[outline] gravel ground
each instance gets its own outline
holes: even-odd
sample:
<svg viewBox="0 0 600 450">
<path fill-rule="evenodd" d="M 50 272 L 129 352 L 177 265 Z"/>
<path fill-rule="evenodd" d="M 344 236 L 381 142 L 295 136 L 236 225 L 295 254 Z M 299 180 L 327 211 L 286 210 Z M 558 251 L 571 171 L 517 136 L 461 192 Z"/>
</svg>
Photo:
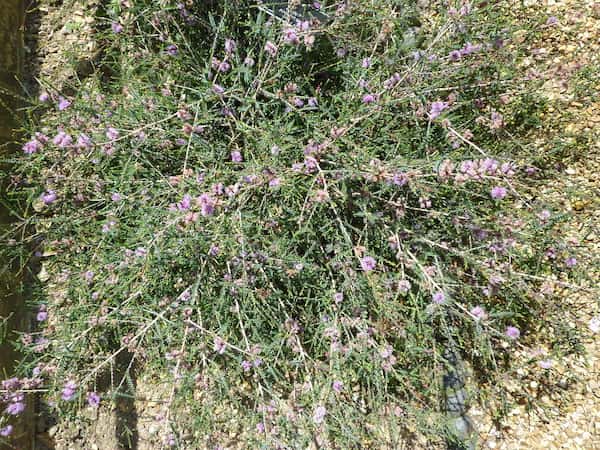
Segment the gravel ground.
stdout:
<svg viewBox="0 0 600 450">
<path fill-rule="evenodd" d="M 600 280 L 600 175 L 600 103 L 597 96 L 600 91 L 600 1 L 578 0 L 545 0 L 530 2 L 532 14 L 558 18 L 557 24 L 544 27 L 540 35 L 535 37 L 529 57 L 523 59 L 523 66 L 528 70 L 538 72 L 545 81 L 541 94 L 552 103 L 544 119 L 553 126 L 550 132 L 547 126 L 534 142 L 540 151 L 550 151 L 553 140 L 570 135 L 585 144 L 580 154 L 569 155 L 558 176 L 541 191 L 538 198 L 552 210 L 569 214 L 566 239 L 578 246 L 583 257 L 578 262 L 591 281 L 581 281 L 581 289 L 566 289 L 561 299 L 563 307 L 573 312 L 573 320 L 577 327 L 587 328 L 591 319 L 600 315 L 598 280 Z M 544 409 L 534 414 L 528 413 L 525 405 L 520 405 L 509 412 L 509 418 L 498 430 L 480 410 L 474 409 L 472 413 L 479 423 L 481 448 L 500 449 L 600 449 L 600 340 L 598 335 L 584 343 L 587 357 L 559 360 L 548 375 L 553 383 L 560 388 L 556 395 L 541 391 L 539 384 L 533 380 L 523 384 L 530 374 L 523 368 L 516 372 L 522 378 L 511 387 L 515 390 L 525 389 L 530 394 L 540 399 Z M 580 75 L 590 68 L 585 77 Z"/>
</svg>

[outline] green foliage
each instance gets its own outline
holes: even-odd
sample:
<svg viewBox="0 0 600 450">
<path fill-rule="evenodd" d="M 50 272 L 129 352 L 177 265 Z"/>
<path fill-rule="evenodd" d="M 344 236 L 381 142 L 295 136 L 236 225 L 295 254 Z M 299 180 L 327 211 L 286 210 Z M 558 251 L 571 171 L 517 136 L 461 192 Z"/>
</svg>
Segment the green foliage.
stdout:
<svg viewBox="0 0 600 450">
<path fill-rule="evenodd" d="M 439 5 L 425 12 L 409 1 L 354 2 L 345 9 L 323 6 L 334 20 L 306 31 L 291 26 L 300 43 L 285 44 L 290 29 L 249 2 L 204 2 L 181 9 L 169 2 L 136 1 L 129 9 L 114 1 L 107 10 L 101 71 L 80 82 L 71 108 L 56 112 L 37 105 L 46 114 L 31 130 L 51 135 L 40 151 L 21 157 L 19 171 L 34 209 L 28 218 L 45 237 L 45 268 L 51 275 L 50 325 L 40 331 L 49 341 L 42 351 L 27 344 L 23 373 L 40 367 L 51 399 L 58 400 L 65 381 L 76 379 L 81 391 L 100 389 L 98 379 L 109 370 L 116 356 L 129 351 L 137 365 L 147 373 L 173 375 L 173 398 L 168 402 L 163 437 L 184 448 L 219 444 L 225 437 L 214 426 L 234 418 L 253 448 L 262 445 L 302 448 L 314 440 L 332 448 L 368 448 L 371 442 L 393 443 L 419 435 L 435 441 L 447 431 L 440 417 L 441 378 L 447 368 L 443 353 L 450 342 L 457 346 L 484 386 L 511 370 L 511 354 L 537 331 L 562 318 L 547 311 L 540 285 L 556 264 L 544 256 L 553 235 L 528 200 L 530 155 L 517 139 L 539 124 L 540 101 L 534 99 L 533 85 L 512 89 L 514 49 L 499 44 L 503 17 L 491 18 L 486 10 L 452 14 Z M 554 351 L 559 354 L 577 345 L 575 330 L 562 329 Z M 51 142 L 60 129 L 74 138 L 70 145 Z M 506 326 L 518 326 L 522 340 L 504 337 Z M 37 197 L 52 190 L 58 199 L 45 203 Z M 115 395 L 125 383 L 116 379 L 108 395 Z M 375 270 L 365 270 L 367 255 L 375 259 Z M 112 21 L 124 24 L 121 33 L 111 32 Z M 235 50 L 225 51 L 226 39 L 235 40 Z M 435 112 L 436 102 L 444 102 L 439 117 Z M 506 189 L 506 196 L 493 193 L 497 187 Z"/>
</svg>

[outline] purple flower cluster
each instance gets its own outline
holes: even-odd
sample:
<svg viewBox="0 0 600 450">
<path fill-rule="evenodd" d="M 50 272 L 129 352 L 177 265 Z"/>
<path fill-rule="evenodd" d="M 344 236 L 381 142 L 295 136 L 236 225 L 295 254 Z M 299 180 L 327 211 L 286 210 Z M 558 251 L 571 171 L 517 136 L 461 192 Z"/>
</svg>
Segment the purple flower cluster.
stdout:
<svg viewBox="0 0 600 450">
<path fill-rule="evenodd" d="M 324 406 L 320 405 L 315 408 L 315 409 L 313 413 L 313 422 L 318 425 L 322 423 L 323 423 L 324 419 L 327 414 L 327 410 Z"/>
<path fill-rule="evenodd" d="M 119 131 L 116 129 L 112 127 L 108 127 L 106 133 L 106 137 L 110 140 L 112 141 L 118 139 L 120 135 Z"/>
<path fill-rule="evenodd" d="M 62 111 L 70 107 L 72 103 L 71 102 L 71 101 L 61 96 L 62 97 L 59 97 L 58 109 L 61 111 Z"/>
<path fill-rule="evenodd" d="M 223 87 L 217 84 L 214 84 L 212 88 L 212 91 L 216 94 L 220 96 L 223 95 L 223 94 L 225 91 Z"/>
<path fill-rule="evenodd" d="M 364 95 L 363 94 L 362 101 L 365 104 L 369 104 L 373 103 L 377 101 L 377 94 L 374 94 L 368 93 Z"/>
<path fill-rule="evenodd" d="M 219 60 L 218 58 L 214 57 L 213 56 L 211 63 L 211 67 L 219 72 L 224 73 L 228 72 L 231 68 L 231 64 L 226 60 Z"/>
<path fill-rule="evenodd" d="M 429 116 L 430 120 L 433 120 L 440 116 L 440 115 L 444 110 L 448 108 L 449 104 L 447 102 L 437 101 L 432 103 L 430 107 Z"/>
<path fill-rule="evenodd" d="M 176 56 L 178 53 L 178 49 L 177 45 L 173 44 L 171 44 L 166 47 L 165 51 L 168 55 L 172 56 Z"/>
<path fill-rule="evenodd" d="M 509 338 L 513 340 L 515 340 L 519 338 L 520 336 L 520 330 L 517 328 L 512 326 L 508 326 L 505 331 L 505 335 Z"/>
<path fill-rule="evenodd" d="M 376 268 L 377 264 L 376 260 L 373 257 L 369 256 L 364 256 L 360 261 L 361 268 L 364 272 L 368 272 L 372 271 Z"/>
<path fill-rule="evenodd" d="M 44 204 L 48 205 L 54 202 L 57 198 L 57 194 L 53 190 L 49 190 L 40 196 L 41 199 Z"/>
<path fill-rule="evenodd" d="M 182 199 L 177 205 L 177 209 L 181 211 L 189 210 L 192 204 L 192 198 L 189 194 L 185 194 Z"/>
<path fill-rule="evenodd" d="M 64 386 L 61 394 L 61 398 L 66 401 L 70 401 L 74 399 L 75 397 L 76 392 L 78 388 L 78 384 L 74 381 L 70 380 L 66 382 Z"/>
<path fill-rule="evenodd" d="M 444 293 L 445 292 L 439 291 L 437 292 L 435 292 L 432 296 L 432 302 L 435 304 L 440 305 L 445 303 L 446 301 L 446 297 Z"/>
<path fill-rule="evenodd" d="M 267 41 L 264 47 L 265 52 L 271 57 L 275 57 L 276 56 L 278 52 L 278 48 L 273 42 L 269 41 Z"/>
<path fill-rule="evenodd" d="M 386 79 L 383 83 L 384 89 L 389 90 L 396 86 L 401 80 L 402 78 L 400 74 L 398 73 L 394 73 L 390 78 Z"/>
<path fill-rule="evenodd" d="M 241 152 L 237 151 L 232 151 L 231 154 L 231 158 L 232 162 L 239 163 L 241 163 L 243 160 Z"/>
<path fill-rule="evenodd" d="M 201 214 L 204 216 L 209 216 L 213 214 L 215 209 L 216 204 L 216 200 L 209 194 L 203 192 L 196 200 L 196 202 L 200 208 Z"/>
<path fill-rule="evenodd" d="M 22 148 L 23 152 L 26 154 L 31 154 L 35 153 L 43 148 L 43 144 L 37 139 L 32 139 L 24 144 Z"/>
<path fill-rule="evenodd" d="M 66 148 L 72 145 L 73 141 L 73 140 L 72 136 L 61 130 L 60 130 L 56 136 L 52 139 L 53 144 L 61 148 Z"/>
<path fill-rule="evenodd" d="M 482 321 L 486 319 L 487 318 L 487 314 L 485 310 L 482 306 L 475 306 L 470 310 L 470 314 L 474 317 L 476 321 Z"/>
<path fill-rule="evenodd" d="M 508 192 L 506 188 L 502 186 L 496 186 L 491 189 L 490 194 L 492 198 L 496 200 L 500 200 L 506 197 Z"/>
<path fill-rule="evenodd" d="M 88 405 L 94 408 L 96 408 L 99 406 L 100 402 L 101 399 L 99 394 L 95 392 L 88 392 L 86 397 L 87 399 Z"/>
<path fill-rule="evenodd" d="M 296 26 L 288 27 L 283 30 L 283 42 L 287 45 L 298 45 L 302 43 L 308 48 L 312 47 L 315 41 L 315 36 L 310 30 L 311 26 L 309 21 L 297 21 Z"/>
<path fill-rule="evenodd" d="M 5 410 L 6 413 L 10 415 L 19 415 L 25 411 L 24 395 L 21 393 L 15 393 L 10 396 L 8 404 Z"/>
<path fill-rule="evenodd" d="M 254 368 L 258 367 L 263 364 L 262 363 L 262 359 L 261 358 L 257 358 L 252 361 L 244 360 L 241 363 L 242 368 L 244 372 L 249 372 L 254 366 Z"/>
<path fill-rule="evenodd" d="M 46 309 L 46 305 L 40 305 L 38 312 L 36 316 L 36 320 L 39 322 L 41 322 L 46 321 L 48 317 L 48 313 Z"/>
<path fill-rule="evenodd" d="M 438 176 L 442 179 L 446 180 L 454 177 L 455 182 L 462 183 L 469 181 L 481 181 L 488 177 L 512 177 L 515 173 L 515 168 L 514 164 L 509 162 L 501 163 L 498 160 L 490 158 L 483 158 L 485 159 L 467 160 L 462 162 L 458 167 L 451 160 L 446 160 L 441 163 L 438 172 Z"/>
<path fill-rule="evenodd" d="M 91 139 L 87 134 L 83 133 L 81 134 L 80 134 L 77 140 L 76 147 L 80 149 L 89 149 L 91 148 L 93 144 Z"/>
<path fill-rule="evenodd" d="M 390 345 L 386 345 L 379 351 L 379 355 L 382 360 L 382 367 L 384 371 L 388 372 L 392 370 L 394 364 L 396 364 L 397 360 L 393 353 L 393 347 Z"/>
<path fill-rule="evenodd" d="M 6 403 L 5 413 L 9 415 L 20 415 L 25 409 L 24 394 L 18 390 L 24 387 L 21 379 L 15 378 L 11 378 L 2 381 L 2 388 L 5 392 L 0 395 L 0 402 Z"/>
</svg>

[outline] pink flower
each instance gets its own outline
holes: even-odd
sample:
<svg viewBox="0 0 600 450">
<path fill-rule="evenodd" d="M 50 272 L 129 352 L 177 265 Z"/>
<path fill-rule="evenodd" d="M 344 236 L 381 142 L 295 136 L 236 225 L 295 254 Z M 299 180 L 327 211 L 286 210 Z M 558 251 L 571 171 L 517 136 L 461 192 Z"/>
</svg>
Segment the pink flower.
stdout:
<svg viewBox="0 0 600 450">
<path fill-rule="evenodd" d="M 344 297 L 343 293 L 341 292 L 336 292 L 333 296 L 334 302 L 339 304 L 340 303 L 343 301 Z"/>
<path fill-rule="evenodd" d="M 441 291 L 437 291 L 439 292 L 434 293 L 432 297 L 433 304 L 434 303 L 439 305 L 444 303 L 446 299 L 445 294 Z"/>
<path fill-rule="evenodd" d="M 223 73 L 225 73 L 229 71 L 231 67 L 231 65 L 226 61 L 222 61 L 218 66 L 218 70 Z"/>
<path fill-rule="evenodd" d="M 112 127 L 109 127 L 106 132 L 106 137 L 110 140 L 116 140 L 119 136 L 120 134 L 118 130 Z"/>
<path fill-rule="evenodd" d="M 62 97 L 62 96 L 60 97 L 59 98 L 58 108 L 61 112 L 71 106 L 71 101 L 69 101 L 69 100 Z"/>
<path fill-rule="evenodd" d="M 231 159 L 232 161 L 237 163 L 241 163 L 243 159 L 241 153 L 238 151 L 232 151 L 231 154 Z"/>
<path fill-rule="evenodd" d="M 283 33 L 284 37 L 284 41 L 286 44 L 295 45 L 299 43 L 300 41 L 297 35 L 295 30 L 292 28 L 286 28 Z"/>
<path fill-rule="evenodd" d="M 570 268 L 575 267 L 577 263 L 577 259 L 574 257 L 570 257 L 565 260 L 565 265 Z"/>
<path fill-rule="evenodd" d="M 497 200 L 505 198 L 507 194 L 507 189 L 501 186 L 496 186 L 491 189 L 490 194 L 492 198 Z"/>
<path fill-rule="evenodd" d="M 508 326 L 505 331 L 505 335 L 509 338 L 515 340 L 519 338 L 520 336 L 520 330 L 517 328 L 512 326 Z"/>
<path fill-rule="evenodd" d="M 487 314 L 483 307 L 479 306 L 475 306 L 470 310 L 470 314 L 474 316 L 476 321 L 484 320 L 487 318 Z"/>
<path fill-rule="evenodd" d="M 339 381 L 340 380 L 335 380 L 334 382 L 333 380 L 332 386 L 333 390 L 338 393 L 342 391 L 343 389 L 343 382 Z"/>
<path fill-rule="evenodd" d="M 234 52 L 236 50 L 237 46 L 236 42 L 234 40 L 230 39 L 226 39 L 225 42 L 225 51 L 230 54 Z"/>
<path fill-rule="evenodd" d="M 224 354 L 226 349 L 226 343 L 218 336 L 214 338 L 214 343 L 213 347 L 215 352 L 219 354 Z"/>
<path fill-rule="evenodd" d="M 49 190 L 42 194 L 41 199 L 46 205 L 50 204 L 56 201 L 57 197 L 56 193 L 52 190 Z"/>
<path fill-rule="evenodd" d="M 13 426 L 12 425 L 8 425 L 0 429 L 0 436 L 5 437 L 7 437 L 12 434 L 13 430 Z"/>
<path fill-rule="evenodd" d="M 166 46 L 166 53 L 171 56 L 173 56 L 177 55 L 178 51 L 178 47 L 174 44 L 173 44 Z"/>
<path fill-rule="evenodd" d="M 320 405 L 315 410 L 313 414 L 313 420 L 316 425 L 320 424 L 323 422 L 327 412 L 326 408 L 324 406 Z"/>
<path fill-rule="evenodd" d="M 371 65 L 371 58 L 369 58 L 367 57 L 362 60 L 361 66 L 364 68 L 369 68 Z"/>
<path fill-rule="evenodd" d="M 92 147 L 92 142 L 88 135 L 82 133 L 78 138 L 78 139 L 76 144 L 77 148 L 84 149 L 88 149 Z"/>
<path fill-rule="evenodd" d="M 221 86 L 217 84 L 214 84 L 212 88 L 213 92 L 217 94 L 218 95 L 222 95 L 224 92 L 224 88 Z"/>
<path fill-rule="evenodd" d="M 400 280 L 397 285 L 398 289 L 398 291 L 402 294 L 407 294 L 411 288 L 411 283 L 407 280 Z"/>
<path fill-rule="evenodd" d="M 320 189 L 315 192 L 314 199 L 317 203 L 322 203 L 326 202 L 329 198 L 329 195 L 327 191 L 322 189 Z"/>
<path fill-rule="evenodd" d="M 446 102 L 437 101 L 432 103 L 430 109 L 429 113 L 429 117 L 432 121 L 433 120 L 438 117 L 441 113 L 443 111 L 448 108 L 449 104 Z"/>
<path fill-rule="evenodd" d="M 196 203 L 200 206 L 201 210 L 201 214 L 204 216 L 208 216 L 214 214 L 215 205 L 215 201 L 208 193 L 203 193 L 197 198 Z"/>
<path fill-rule="evenodd" d="M 370 256 L 366 256 L 362 258 L 360 262 L 362 270 L 366 272 L 367 272 L 371 271 L 375 269 L 377 264 L 375 259 Z"/>
<path fill-rule="evenodd" d="M 538 215 L 538 218 L 542 221 L 546 221 L 551 217 L 551 213 L 549 210 L 545 209 L 546 210 L 542 210 Z"/>
<path fill-rule="evenodd" d="M 72 137 L 68 134 L 63 131 L 59 131 L 59 132 L 53 139 L 53 143 L 57 146 L 61 148 L 65 148 L 71 145 L 73 141 Z"/>
<path fill-rule="evenodd" d="M 376 99 L 375 95 L 371 94 L 365 94 L 362 98 L 362 102 L 366 104 L 368 104 L 372 103 L 376 101 Z"/>
<path fill-rule="evenodd" d="M 386 346 L 382 348 L 379 352 L 380 356 L 384 359 L 387 359 L 393 356 L 393 349 L 391 345 L 386 345 Z"/>
<path fill-rule="evenodd" d="M 6 407 L 5 412 L 10 415 L 20 415 L 25 409 L 25 404 L 21 401 L 17 401 L 11 403 Z"/>
<path fill-rule="evenodd" d="M 117 34 L 122 32 L 123 31 L 123 27 L 120 23 L 116 22 L 114 22 L 111 24 L 111 28 L 113 32 L 113 33 Z"/>
<path fill-rule="evenodd" d="M 42 148 L 42 145 L 38 140 L 34 139 L 30 141 L 29 141 L 23 145 L 22 149 L 25 154 L 32 154 L 36 152 Z"/>
<path fill-rule="evenodd" d="M 100 395 L 95 392 L 88 392 L 87 397 L 87 399 L 88 405 L 95 408 L 99 406 L 100 402 Z"/>
<path fill-rule="evenodd" d="M 264 47 L 265 51 L 272 57 L 275 57 L 278 51 L 278 49 L 276 45 L 270 41 L 267 41 Z"/>
</svg>

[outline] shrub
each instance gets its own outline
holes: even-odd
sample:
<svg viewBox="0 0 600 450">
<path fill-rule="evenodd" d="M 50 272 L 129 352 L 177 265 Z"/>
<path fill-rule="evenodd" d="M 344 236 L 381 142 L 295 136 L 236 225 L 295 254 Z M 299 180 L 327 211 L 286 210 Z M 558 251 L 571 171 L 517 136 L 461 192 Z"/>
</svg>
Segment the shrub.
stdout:
<svg viewBox="0 0 600 450">
<path fill-rule="evenodd" d="M 413 2 L 387 1 L 321 5 L 331 21 L 285 23 L 250 2 L 111 2 L 97 35 L 103 51 L 100 70 L 75 84 L 77 94 L 69 99 L 48 88 L 49 99 L 32 107 L 31 137 L 19 162 L 19 172 L 33 210 L 27 218 L 44 237 L 45 269 L 50 275 L 50 303 L 41 288 L 31 301 L 41 307 L 40 332 L 25 339 L 22 373 L 44 388 L 61 415 L 98 402 L 99 380 L 125 353 L 129 358 L 124 371 L 102 398 L 118 396 L 136 372 L 171 376 L 172 393 L 162 421 L 164 442 L 176 446 L 218 445 L 224 438 L 214 424 L 240 429 L 249 446 L 305 447 L 315 439 L 323 447 L 359 448 L 416 434 L 436 442 L 449 432 L 442 416 L 442 375 L 449 370 L 445 349 L 456 349 L 474 370 L 480 400 L 495 395 L 494 381 L 513 371 L 512 352 L 553 337 L 534 338 L 538 332 L 566 322 L 547 304 L 552 292 L 546 278 L 556 263 L 544 253 L 554 243 L 553 218 L 531 201 L 529 193 L 537 175 L 531 156 L 518 140 L 536 123 L 539 105 L 531 101 L 535 85 L 521 80 L 514 64 L 518 49 L 507 45 L 511 26 L 498 6 L 448 8 L 436 3 L 423 11 Z M 572 348 L 572 339 L 553 347 L 557 355 Z M 559 259 L 573 257 L 566 247 Z"/>
</svg>

